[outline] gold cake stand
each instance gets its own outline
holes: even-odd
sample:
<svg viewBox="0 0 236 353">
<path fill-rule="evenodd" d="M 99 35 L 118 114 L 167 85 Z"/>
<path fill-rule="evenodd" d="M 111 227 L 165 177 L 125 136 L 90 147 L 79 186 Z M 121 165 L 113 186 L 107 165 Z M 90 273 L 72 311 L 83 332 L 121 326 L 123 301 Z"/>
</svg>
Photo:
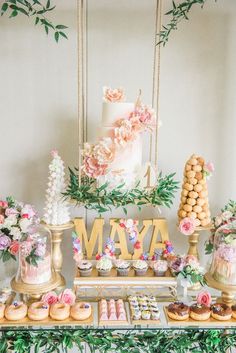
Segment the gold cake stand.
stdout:
<svg viewBox="0 0 236 353">
<path fill-rule="evenodd" d="M 212 227 L 211 223 L 210 225 L 209 225 L 205 227 L 196 227 L 196 228 L 193 234 L 192 234 L 188 237 L 189 247 L 188 251 L 188 255 L 192 255 L 199 259 L 198 245 L 199 241 L 199 237 L 201 232 L 204 231 L 210 230 Z"/>
<path fill-rule="evenodd" d="M 208 271 L 205 275 L 205 279 L 208 286 L 218 290 L 221 291 L 221 296 L 217 301 L 222 303 L 222 302 L 230 306 L 234 304 L 235 300 L 236 288 L 236 286 L 232 285 L 227 285 L 220 283 L 216 280 L 213 277 Z"/>
<path fill-rule="evenodd" d="M 55 272 L 53 272 L 50 281 L 40 284 L 28 284 L 24 283 L 21 279 L 17 281 L 15 276 L 11 281 L 11 288 L 15 291 L 23 295 L 27 295 L 31 298 L 34 299 L 38 299 L 42 296 L 41 295 L 46 293 L 57 288 L 60 284 L 61 282 L 61 278 L 59 274 Z"/>
</svg>

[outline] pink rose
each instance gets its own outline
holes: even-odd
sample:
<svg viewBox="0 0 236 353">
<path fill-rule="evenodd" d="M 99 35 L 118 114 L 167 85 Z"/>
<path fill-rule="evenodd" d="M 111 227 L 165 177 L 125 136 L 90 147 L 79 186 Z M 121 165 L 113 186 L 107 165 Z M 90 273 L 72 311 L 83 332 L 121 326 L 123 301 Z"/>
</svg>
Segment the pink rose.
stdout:
<svg viewBox="0 0 236 353">
<path fill-rule="evenodd" d="M 151 108 L 145 105 L 142 105 L 138 107 L 135 112 L 135 115 L 138 116 L 141 123 L 147 125 L 154 125 L 156 121 L 155 111 Z M 132 113 L 131 116 L 132 118 Z"/>
<path fill-rule="evenodd" d="M 186 217 L 187 218 L 182 219 L 179 225 L 179 229 L 182 234 L 186 235 L 190 235 L 194 233 L 196 226 L 195 228 L 195 223 L 194 219 Z"/>
<path fill-rule="evenodd" d="M 65 289 L 63 292 L 62 291 L 58 297 L 58 301 L 61 303 L 72 305 L 74 304 L 76 299 L 76 295 L 74 293 L 71 289 Z"/>
<path fill-rule="evenodd" d="M 17 241 L 12 241 L 12 242 L 9 248 L 9 252 L 13 255 L 15 256 L 15 254 L 16 256 L 19 250 L 19 242 Z"/>
<path fill-rule="evenodd" d="M 115 147 L 111 138 L 107 137 L 101 140 L 94 146 L 93 151 L 93 155 L 100 165 L 108 164 L 112 162 L 114 160 L 115 148 Z"/>
<path fill-rule="evenodd" d="M 0 224 L 3 224 L 5 219 L 3 215 L 1 213 L 0 215 Z"/>
<path fill-rule="evenodd" d="M 124 94 L 124 90 L 122 88 L 112 89 L 108 87 L 104 87 L 103 90 L 103 94 L 104 94 L 103 98 L 105 102 L 120 102 L 124 101 L 125 97 Z"/>
<path fill-rule="evenodd" d="M 122 119 L 117 122 L 118 125 L 119 126 L 114 128 L 114 136 L 113 136 L 115 144 L 119 146 L 123 146 L 127 143 L 136 139 L 136 133 L 133 129 L 133 128 L 132 124 L 130 120 Z"/>
<path fill-rule="evenodd" d="M 48 304 L 49 305 L 53 305 L 51 304 L 57 303 L 58 299 L 58 298 L 57 294 L 53 291 L 49 292 L 43 295 L 42 300 L 43 302 Z"/>
<path fill-rule="evenodd" d="M 0 203 L 0 207 L 5 209 L 6 208 L 8 207 L 8 203 L 5 201 L 1 200 Z"/>
<path fill-rule="evenodd" d="M 197 303 L 199 304 L 203 304 L 209 307 L 210 307 L 212 300 L 211 295 L 207 290 L 205 291 L 200 292 L 197 296 Z"/>
<path fill-rule="evenodd" d="M 5 214 L 7 217 L 13 215 L 17 215 L 19 213 L 16 209 L 12 208 L 8 208 L 5 210 Z"/>
<path fill-rule="evenodd" d="M 95 179 L 102 175 L 105 175 L 108 165 L 106 164 L 100 165 L 96 159 L 92 157 L 86 157 L 84 158 L 84 162 L 82 168 L 82 169 L 87 176 Z"/>
</svg>

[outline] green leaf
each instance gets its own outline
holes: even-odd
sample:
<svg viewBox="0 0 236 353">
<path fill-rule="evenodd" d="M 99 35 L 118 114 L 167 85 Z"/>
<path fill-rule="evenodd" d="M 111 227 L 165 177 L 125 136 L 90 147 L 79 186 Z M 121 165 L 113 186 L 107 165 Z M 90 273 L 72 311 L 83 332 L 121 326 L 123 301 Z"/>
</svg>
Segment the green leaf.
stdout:
<svg viewBox="0 0 236 353">
<path fill-rule="evenodd" d="M 39 21 L 39 17 L 36 17 L 35 21 L 35 25 L 37 25 Z"/>
<path fill-rule="evenodd" d="M 48 0 L 46 5 L 46 9 L 50 8 L 50 0 Z"/>
<path fill-rule="evenodd" d="M 68 27 L 64 25 L 58 25 L 57 24 L 56 29 L 67 29 Z"/>
<path fill-rule="evenodd" d="M 46 34 L 48 35 L 49 30 L 47 25 L 44 26 Z"/>
<path fill-rule="evenodd" d="M 13 10 L 10 16 L 10 18 L 16 17 L 18 15 L 18 11 L 17 10 Z"/>
<path fill-rule="evenodd" d="M 54 33 L 54 37 L 57 43 L 58 43 L 59 39 L 59 32 L 57 31 Z"/>
<path fill-rule="evenodd" d="M 59 34 L 63 37 L 67 39 L 68 39 L 68 38 L 65 33 L 60 31 Z"/>
<path fill-rule="evenodd" d="M 1 8 L 1 16 L 7 11 L 8 7 L 8 3 L 6 2 L 4 2 Z"/>
</svg>

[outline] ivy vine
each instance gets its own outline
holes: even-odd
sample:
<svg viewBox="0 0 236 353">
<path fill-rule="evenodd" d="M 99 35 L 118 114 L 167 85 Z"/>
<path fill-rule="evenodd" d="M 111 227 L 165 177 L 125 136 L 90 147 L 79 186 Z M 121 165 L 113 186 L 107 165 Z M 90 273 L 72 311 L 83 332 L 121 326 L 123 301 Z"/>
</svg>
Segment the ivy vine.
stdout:
<svg viewBox="0 0 236 353">
<path fill-rule="evenodd" d="M 175 1 L 172 1 L 172 9 L 168 11 L 165 15 L 170 16 L 171 16 L 171 19 L 168 24 L 162 26 L 160 33 L 158 33 L 159 39 L 158 45 L 161 43 L 164 47 L 168 40 L 172 31 L 177 29 L 179 23 L 184 20 L 188 20 L 189 18 L 188 16 L 191 10 L 194 5 L 200 5 L 202 9 L 207 0 L 184 0 L 177 4 L 176 3 Z"/>
<path fill-rule="evenodd" d="M 77 352 L 84 353 L 84 344 L 88 345 L 91 353 L 99 352 L 110 353 L 114 352 L 119 353 L 183 353 L 221 353 L 230 350 L 230 353 L 236 346 L 236 330 L 227 330 L 227 334 L 223 329 L 211 329 L 207 330 L 195 329 L 148 330 L 134 330 L 116 331 L 112 330 L 79 329 L 66 329 L 50 330 L 11 330 L 3 331 L 0 340 L 0 353 L 8 353 L 10 350 L 16 353 L 31 353 L 29 352 L 39 353 L 68 352 L 69 349 L 76 348 Z"/>
<path fill-rule="evenodd" d="M 70 177 L 66 192 L 63 194 L 66 198 L 76 202 L 77 204 L 82 205 L 87 209 L 94 210 L 100 214 L 112 210 L 112 207 L 116 208 L 122 208 L 125 214 L 127 214 L 127 205 L 136 205 L 140 211 L 143 205 L 161 206 L 165 206 L 169 208 L 173 203 L 175 193 L 178 189 L 178 182 L 174 180 L 175 173 L 164 176 L 160 173 L 155 187 L 151 189 L 140 189 L 138 184 L 133 189 L 127 190 L 123 190 L 124 184 L 116 186 L 111 190 L 108 188 L 109 184 L 105 183 L 99 187 L 96 186 L 96 180 L 88 177 L 83 177 L 80 185 L 77 170 L 73 171 L 69 167 Z"/>
<path fill-rule="evenodd" d="M 68 28 L 67 26 L 60 24 L 55 24 L 47 18 L 47 14 L 54 10 L 56 6 L 52 6 L 50 0 L 43 3 L 38 0 L 5 0 L 2 5 L 1 10 L 1 16 L 8 14 L 10 18 L 14 18 L 19 15 L 23 15 L 29 18 L 34 18 L 35 25 L 41 25 L 45 30 L 47 35 L 51 30 L 54 34 L 54 37 L 57 43 L 60 38 L 64 38 L 68 39 L 66 34 L 64 30 Z"/>
</svg>

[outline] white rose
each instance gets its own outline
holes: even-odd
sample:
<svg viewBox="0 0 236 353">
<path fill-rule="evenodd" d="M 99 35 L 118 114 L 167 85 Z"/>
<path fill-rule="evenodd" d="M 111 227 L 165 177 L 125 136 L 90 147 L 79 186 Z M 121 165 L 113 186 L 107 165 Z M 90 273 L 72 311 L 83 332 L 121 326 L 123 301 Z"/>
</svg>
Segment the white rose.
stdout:
<svg viewBox="0 0 236 353">
<path fill-rule="evenodd" d="M 19 225 L 23 233 L 26 233 L 27 232 L 29 227 L 31 223 L 31 221 L 29 219 L 25 218 L 24 218 L 19 221 Z"/>
<path fill-rule="evenodd" d="M 12 235 L 14 240 L 19 240 L 21 236 L 21 232 L 19 228 L 17 227 L 12 227 L 11 230 L 10 234 Z"/>
<path fill-rule="evenodd" d="M 13 226 L 17 224 L 17 219 L 15 215 L 11 215 L 9 216 L 5 219 L 5 220 L 3 224 L 3 228 L 5 228 L 9 229 Z"/>
<path fill-rule="evenodd" d="M 222 216 L 223 220 L 227 221 L 228 220 L 233 216 L 232 212 L 230 211 L 224 211 L 222 214 Z"/>
</svg>

